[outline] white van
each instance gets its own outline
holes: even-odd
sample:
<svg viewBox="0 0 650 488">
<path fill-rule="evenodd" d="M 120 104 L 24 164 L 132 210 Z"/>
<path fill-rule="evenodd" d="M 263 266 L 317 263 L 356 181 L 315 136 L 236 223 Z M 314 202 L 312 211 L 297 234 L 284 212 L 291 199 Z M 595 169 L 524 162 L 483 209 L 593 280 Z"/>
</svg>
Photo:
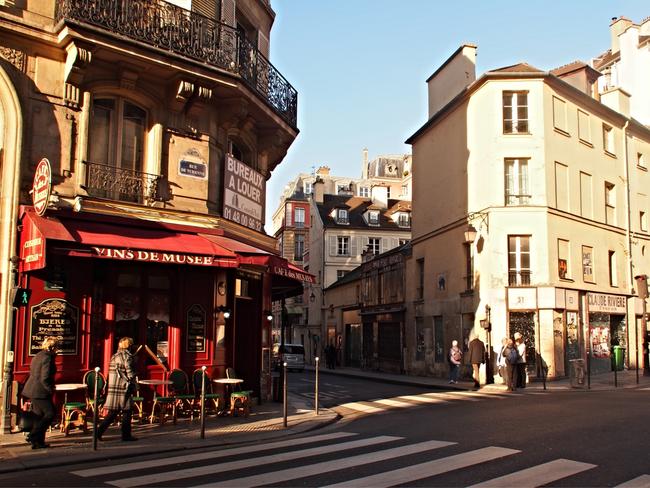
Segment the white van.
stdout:
<svg viewBox="0 0 650 488">
<path fill-rule="evenodd" d="M 285 344 L 282 348 L 280 344 L 274 344 L 273 349 L 273 363 L 279 368 L 285 361 L 287 364 L 287 370 L 296 370 L 303 371 L 305 364 L 305 352 L 303 344 Z"/>
</svg>

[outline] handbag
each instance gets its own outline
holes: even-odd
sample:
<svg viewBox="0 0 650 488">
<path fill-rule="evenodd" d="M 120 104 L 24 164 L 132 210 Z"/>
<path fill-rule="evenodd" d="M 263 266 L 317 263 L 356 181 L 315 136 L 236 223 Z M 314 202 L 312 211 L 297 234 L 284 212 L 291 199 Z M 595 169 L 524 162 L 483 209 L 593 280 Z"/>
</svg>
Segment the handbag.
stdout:
<svg viewBox="0 0 650 488">
<path fill-rule="evenodd" d="M 35 414 L 30 410 L 19 410 L 17 415 L 18 419 L 18 427 L 21 432 L 31 432 L 33 428 L 35 421 Z"/>
</svg>

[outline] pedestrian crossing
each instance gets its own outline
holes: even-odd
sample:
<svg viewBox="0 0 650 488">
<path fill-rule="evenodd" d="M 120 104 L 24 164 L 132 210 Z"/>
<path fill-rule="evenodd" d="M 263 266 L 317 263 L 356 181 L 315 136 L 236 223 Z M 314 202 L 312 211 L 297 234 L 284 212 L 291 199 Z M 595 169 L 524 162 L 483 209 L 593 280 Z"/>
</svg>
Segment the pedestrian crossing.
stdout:
<svg viewBox="0 0 650 488">
<path fill-rule="evenodd" d="M 399 435 L 379 435 L 367 437 L 353 432 L 334 432 L 329 433 L 232 448 L 79 469 L 69 472 L 87 485 L 93 485 L 93 478 L 104 484 L 121 488 L 145 486 L 249 487 L 279 484 L 286 486 L 326 486 L 330 488 L 359 487 L 378 488 L 419 483 L 441 484 L 437 477 L 452 475 L 460 470 L 466 475 L 469 469 L 477 482 L 471 487 L 543 486 L 563 480 L 565 484 L 573 476 L 596 469 L 597 465 L 575 460 L 559 458 L 530 465 L 524 452 L 507 446 L 489 446 L 465 449 L 461 443 L 445 440 L 410 441 Z M 617 485 L 622 488 L 650 487 L 650 474 L 644 474 L 621 482 Z M 489 473 L 490 479 L 482 479 L 483 473 Z"/>
</svg>

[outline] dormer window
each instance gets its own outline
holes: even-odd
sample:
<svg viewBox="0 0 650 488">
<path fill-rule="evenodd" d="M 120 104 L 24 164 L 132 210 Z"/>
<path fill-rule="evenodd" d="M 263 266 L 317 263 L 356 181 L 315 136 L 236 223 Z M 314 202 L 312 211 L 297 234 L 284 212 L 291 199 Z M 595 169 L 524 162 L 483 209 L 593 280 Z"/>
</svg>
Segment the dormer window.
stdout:
<svg viewBox="0 0 650 488">
<path fill-rule="evenodd" d="M 303 192 L 305 195 L 309 195 L 313 193 L 313 182 L 304 182 L 303 185 Z"/>
<path fill-rule="evenodd" d="M 336 212 L 336 223 L 339 224 L 349 224 L 349 220 L 348 211 L 345 209 L 337 209 Z"/>
<path fill-rule="evenodd" d="M 358 188 L 358 195 L 361 197 L 370 197 L 370 189 L 371 188 L 362 186 Z"/>
<path fill-rule="evenodd" d="M 408 213 L 406 212 L 400 212 L 398 216 L 398 223 L 399 227 L 409 227 L 410 225 L 410 217 Z"/>
<path fill-rule="evenodd" d="M 379 211 L 373 210 L 372 210 L 368 212 L 368 224 L 371 225 L 379 225 Z"/>
</svg>

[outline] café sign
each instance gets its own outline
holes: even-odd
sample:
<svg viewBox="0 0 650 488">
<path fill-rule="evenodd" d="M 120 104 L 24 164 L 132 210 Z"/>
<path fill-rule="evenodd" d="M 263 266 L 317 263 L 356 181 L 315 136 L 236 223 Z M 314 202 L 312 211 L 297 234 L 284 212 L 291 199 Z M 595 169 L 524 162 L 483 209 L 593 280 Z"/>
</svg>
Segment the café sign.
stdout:
<svg viewBox="0 0 650 488">
<path fill-rule="evenodd" d="M 92 247 L 93 251 L 96 253 L 97 257 L 120 260 L 131 261 L 135 261 L 154 262 L 172 264 L 183 264 L 205 266 L 217 266 L 221 264 L 212 256 L 164 252 L 145 250 L 139 250 L 112 248 Z"/>
<path fill-rule="evenodd" d="M 31 324 L 29 340 L 29 356 L 35 356 L 41 349 L 41 344 L 46 337 L 53 336 L 58 339 L 58 354 L 65 355 L 76 355 L 78 350 L 78 341 L 79 309 L 63 299 L 47 299 L 32 307 L 31 308 Z"/>
<path fill-rule="evenodd" d="M 612 295 L 600 293 L 587 293 L 588 308 L 589 312 L 602 312 L 620 314 L 626 314 L 627 308 L 627 301 L 626 297 L 617 295 Z"/>
<path fill-rule="evenodd" d="M 34 210 L 40 217 L 44 214 L 48 204 L 51 191 L 51 167 L 48 159 L 44 158 L 38 163 L 35 172 L 31 191 Z"/>
<path fill-rule="evenodd" d="M 227 153 L 225 158 L 224 179 L 224 200 L 222 213 L 224 218 L 238 223 L 246 227 L 262 232 L 264 213 L 265 191 L 266 181 L 263 175 Z"/>
</svg>

